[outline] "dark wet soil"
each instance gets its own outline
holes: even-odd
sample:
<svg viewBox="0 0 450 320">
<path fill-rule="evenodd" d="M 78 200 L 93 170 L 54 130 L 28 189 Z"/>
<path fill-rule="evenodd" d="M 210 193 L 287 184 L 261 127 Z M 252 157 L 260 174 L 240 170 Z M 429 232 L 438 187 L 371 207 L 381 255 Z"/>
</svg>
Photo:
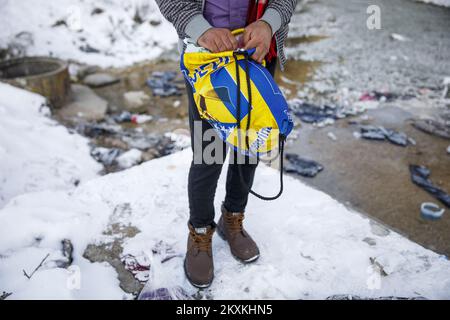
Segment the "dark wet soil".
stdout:
<svg viewBox="0 0 450 320">
<path fill-rule="evenodd" d="M 96 89 L 95 92 L 110 102 L 110 113 L 119 113 L 124 110 L 124 101 L 123 94 L 130 91 L 143 91 L 150 96 L 151 100 L 142 108 L 136 111 L 153 116 L 154 120 L 146 124 L 138 125 L 148 132 L 169 132 L 179 128 L 188 128 L 187 116 L 188 118 L 187 100 L 186 95 L 166 97 L 162 98 L 157 96 L 153 96 L 151 89 L 145 84 L 148 77 L 155 71 L 175 71 L 179 70 L 177 63 L 172 60 L 160 60 L 154 62 L 138 64 L 128 68 L 107 70 L 109 73 L 114 74 L 121 78 L 121 82 L 114 85 Z M 184 88 L 184 81 L 181 72 L 176 80 L 180 88 Z M 137 126 L 133 124 L 126 124 L 123 126 L 133 127 Z"/>
<path fill-rule="evenodd" d="M 371 124 L 380 125 L 404 132 L 414 139 L 418 145 L 405 147 L 396 146 L 387 142 L 372 141 L 354 138 L 353 131 L 359 131 L 358 125 L 350 125 L 346 119 L 339 121 L 335 125 L 323 128 L 316 128 L 306 124 L 301 127 L 299 138 L 288 148 L 288 152 L 295 152 L 306 158 L 314 159 L 326 168 L 313 179 L 299 178 L 310 185 L 329 194 L 338 200 L 368 215 L 398 231 L 413 240 L 433 250 L 446 255 L 450 255 L 450 215 L 448 210 L 440 220 L 432 221 L 423 219 L 420 214 L 420 203 L 430 201 L 443 205 L 410 181 L 409 164 L 425 165 L 432 170 L 431 180 L 444 190 L 450 190 L 450 155 L 445 151 L 450 141 L 429 135 L 412 127 L 409 120 L 412 114 L 396 107 L 389 107 L 366 112 L 372 119 Z M 337 137 L 337 141 L 330 140 L 327 133 L 331 132 Z"/>
<path fill-rule="evenodd" d="M 347 119 L 337 121 L 334 125 L 322 128 L 301 124 L 299 138 L 288 147 L 288 152 L 294 152 L 321 163 L 326 169 L 312 179 L 298 177 L 306 183 L 329 194 L 341 202 L 385 224 L 411 239 L 437 252 L 450 256 L 450 210 L 446 209 L 443 217 L 436 221 L 423 220 L 420 213 L 421 202 L 430 201 L 444 207 L 440 202 L 411 182 L 408 164 L 424 165 L 431 169 L 431 180 L 438 186 L 450 193 L 450 155 L 446 151 L 450 141 L 445 139 L 427 134 L 414 128 L 411 120 L 423 116 L 437 116 L 443 109 L 434 108 L 432 102 L 418 101 L 415 106 L 399 99 L 387 107 L 368 111 L 369 123 L 404 132 L 418 143 L 404 148 L 386 142 L 372 141 L 355 138 L 352 133 L 359 130 L 358 126 L 349 124 Z M 284 76 L 290 81 L 298 81 L 302 91 L 302 84 L 309 84 L 315 73 L 319 73 L 322 79 L 333 78 L 337 90 L 341 87 L 360 88 L 367 90 L 378 83 L 384 82 L 400 89 L 405 86 L 439 88 L 444 76 L 450 75 L 450 70 L 444 70 L 449 60 L 442 58 L 449 53 L 442 49 L 450 46 L 450 37 L 443 35 L 450 25 L 450 9 L 420 4 L 411 1 L 399 0 L 390 1 L 378 0 L 373 3 L 381 6 L 383 29 L 379 32 L 368 32 L 365 28 L 365 9 L 371 2 L 362 0 L 353 0 L 348 3 L 334 0 L 329 2 L 316 1 L 307 7 L 306 15 L 300 14 L 293 21 L 304 21 L 300 28 L 314 30 L 316 25 L 327 24 L 327 16 L 333 16 L 332 31 L 328 38 L 316 38 L 311 42 L 300 36 L 287 43 L 299 50 Z M 388 35 L 395 32 L 404 34 L 415 40 L 405 45 L 391 40 Z M 397 64 L 388 64 L 385 57 L 408 55 L 409 59 Z M 306 52 L 309 59 L 328 58 L 324 63 L 316 61 L 302 61 L 302 52 Z M 341 77 L 339 66 L 344 66 L 350 71 L 347 77 Z M 337 142 L 328 137 L 329 131 L 337 137 Z M 285 88 L 286 84 L 279 74 L 279 84 Z M 310 43 L 313 50 L 304 49 Z"/>
</svg>

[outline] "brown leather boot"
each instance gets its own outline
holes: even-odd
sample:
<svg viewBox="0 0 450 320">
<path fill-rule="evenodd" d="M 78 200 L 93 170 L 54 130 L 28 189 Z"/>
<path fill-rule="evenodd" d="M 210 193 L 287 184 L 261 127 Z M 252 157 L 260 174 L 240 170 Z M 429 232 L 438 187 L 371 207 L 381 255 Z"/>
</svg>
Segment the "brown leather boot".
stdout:
<svg viewBox="0 0 450 320">
<path fill-rule="evenodd" d="M 211 285 L 214 275 L 214 270 L 212 250 L 212 238 L 215 228 L 210 226 L 202 228 L 195 228 L 189 223 L 189 234 L 187 246 L 187 251 L 184 263 L 185 274 L 190 283 L 194 286 L 200 288 L 205 288 Z"/>
<path fill-rule="evenodd" d="M 259 257 L 260 253 L 256 244 L 243 227 L 244 213 L 236 213 L 228 212 L 222 205 L 222 215 L 217 226 L 218 233 L 224 240 L 228 241 L 231 252 L 235 258 L 245 263 L 255 262 Z"/>
</svg>

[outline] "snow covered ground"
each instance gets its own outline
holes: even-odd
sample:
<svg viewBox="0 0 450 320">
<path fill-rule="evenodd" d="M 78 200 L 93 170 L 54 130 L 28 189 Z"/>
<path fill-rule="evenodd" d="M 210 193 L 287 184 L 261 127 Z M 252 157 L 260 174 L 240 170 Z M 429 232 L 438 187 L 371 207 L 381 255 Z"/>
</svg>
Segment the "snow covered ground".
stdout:
<svg viewBox="0 0 450 320">
<path fill-rule="evenodd" d="M 127 66 L 140 61 L 156 58 L 177 42 L 177 35 L 170 23 L 163 19 L 154 0 L 139 0 L 129 1 L 107 0 L 62 0 L 58 1 L 44 0 L 0 0 L 1 21 L 0 36 L 0 48 L 12 47 L 26 55 L 48 55 L 103 67 L 114 66 Z M 139 11 L 139 17 L 135 16 Z"/>
<path fill-rule="evenodd" d="M 82 254 L 89 243 L 108 243 L 114 235 L 104 234 L 112 224 L 137 227 L 141 232 L 124 242 L 124 255 L 129 254 L 151 262 L 154 267 L 151 281 L 163 287 L 181 286 L 190 294 L 196 293 L 184 277 L 182 265 L 187 235 L 188 206 L 186 185 L 191 153 L 190 149 L 120 172 L 93 179 L 72 190 L 48 190 L 20 195 L 11 200 L 0 212 L 0 290 L 13 293 L 9 299 L 126 299 L 131 297 L 121 291 L 115 270 L 106 263 L 89 263 Z M 252 198 L 249 203 L 246 225 L 260 246 L 262 257 L 253 265 L 242 265 L 231 256 L 226 243 L 216 236 L 213 243 L 216 273 L 215 280 L 207 294 L 216 299 L 266 299 L 318 299 L 337 294 L 350 294 L 368 297 L 397 296 L 436 298 L 450 298 L 450 262 L 443 257 L 416 244 L 393 232 L 383 229 L 324 194 L 307 186 L 295 179 L 287 177 L 284 196 L 277 202 L 263 202 Z M 278 173 L 273 169 L 261 165 L 258 171 L 255 190 L 275 192 Z M 64 258 L 61 251 L 61 239 L 70 239 L 74 246 L 73 263 L 68 269 L 57 267 Z M 224 170 L 217 193 L 217 208 L 224 195 Z M 29 145 L 34 140 L 33 135 L 18 131 L 22 143 Z M 30 274 L 48 253 L 48 258 L 30 279 L 24 277 L 23 270 Z M 33 162 L 34 157 L 28 158 L 23 154 L 23 163 Z M 161 261 L 169 256 L 176 256 L 162 265 Z M 388 275 L 382 276 L 380 267 Z M 88 154 L 86 149 L 79 154 Z"/>
<path fill-rule="evenodd" d="M 142 232 L 125 243 L 124 253 L 139 256 L 151 255 L 148 259 L 159 262 L 169 253 L 180 256 L 168 261 L 155 277 L 164 279 L 163 286 L 180 286 L 190 293 L 195 292 L 184 278 L 182 264 L 186 241 L 187 198 L 186 185 L 188 168 L 191 155 L 188 150 L 118 173 L 105 176 L 86 183 L 72 192 L 48 191 L 20 196 L 11 201 L 0 213 L 0 289 L 15 294 L 10 298 L 125 298 L 124 294 L 118 287 L 118 281 L 112 268 L 104 264 L 90 264 L 81 256 L 88 242 L 103 242 L 109 237 L 101 234 L 112 221 L 138 227 Z M 256 264 L 245 266 L 232 259 L 226 244 L 216 236 L 214 240 L 216 275 L 210 294 L 215 298 L 277 298 L 298 299 L 321 298 L 340 293 L 368 296 L 424 296 L 430 298 L 450 298 L 450 263 L 436 254 L 419 246 L 392 232 L 385 236 L 375 235 L 368 219 L 350 211 L 327 195 L 308 187 L 296 180 L 288 178 L 286 182 L 286 193 L 280 201 L 267 203 L 252 199 L 249 204 L 247 226 L 261 247 L 262 257 Z M 75 247 L 74 263 L 81 279 L 79 290 L 69 285 L 74 272 L 55 267 L 52 261 L 61 259 L 60 242 L 63 238 L 71 239 Z M 277 176 L 274 170 L 262 166 L 258 173 L 257 190 L 267 190 Z M 23 276 L 22 269 L 32 271 L 49 252 L 48 262 L 29 280 Z M 389 275 L 381 278 L 371 266 L 370 258 L 375 258 Z M 218 200 L 224 196 L 223 179 L 218 190 Z M 370 237 L 376 244 L 372 246 L 362 240 Z M 151 250 L 157 247 L 164 249 L 154 256 Z M 122 211 L 117 208 L 129 208 Z"/>
<path fill-rule="evenodd" d="M 67 129 L 46 116 L 49 112 L 43 97 L 5 84 L 0 83 L 0 209 L 12 198 L 21 194 L 45 190 L 64 190 L 74 188 L 75 184 L 96 177 L 98 172 L 102 169 L 100 165 L 90 157 L 89 152 L 88 141 L 80 136 L 69 133 Z"/>
<path fill-rule="evenodd" d="M 450 7 L 450 0 L 417 0 L 415 1 L 421 2 L 433 4 L 443 6 Z"/>
<path fill-rule="evenodd" d="M 116 235 L 105 232 L 113 225 L 136 227 L 141 232 L 124 242 L 122 252 L 152 262 L 152 284 L 165 287 L 181 286 L 190 294 L 197 292 L 185 280 L 182 264 L 186 247 L 188 208 L 186 184 L 191 152 L 187 150 L 117 173 L 96 177 L 100 167 L 89 155 L 87 140 L 69 131 L 47 117 L 43 98 L 0 83 L 0 292 L 11 292 L 10 299 L 126 299 L 131 297 L 121 290 L 115 270 L 108 263 L 91 263 L 82 256 L 88 244 L 109 243 Z M 373 223 L 368 219 L 350 210 L 324 193 L 307 186 L 298 180 L 286 177 L 284 197 L 275 202 L 262 202 L 251 197 L 245 225 L 260 246 L 261 258 L 253 265 L 242 265 L 231 257 L 226 243 L 216 236 L 213 245 L 216 272 L 215 281 L 206 294 L 216 299 L 316 299 L 338 294 L 349 294 L 367 297 L 394 296 L 437 298 L 450 298 L 450 263 L 447 259 Z M 102 66 L 121 66 L 156 57 L 176 42 L 176 35 L 172 27 L 162 19 L 153 1 L 84 0 L 36 1 L 0 0 L 2 19 L 0 31 L 0 47 L 11 45 L 29 55 L 49 55 Z M 258 170 L 255 189 L 267 193 L 276 192 L 278 175 L 275 170 L 262 166 Z M 62 254 L 60 242 L 69 238 L 74 245 L 73 262 L 69 268 L 60 267 L 68 260 Z M 224 169 L 217 193 L 217 209 L 224 196 Z M 143 24 L 134 19 L 136 6 L 141 9 Z M 30 274 L 48 256 L 30 280 L 24 275 L 23 270 Z M 87 52 L 97 48 L 97 53 Z M 169 257 L 175 257 L 162 264 Z"/>
<path fill-rule="evenodd" d="M 65 59 L 72 59 L 79 62 L 105 67 L 114 66 L 119 67 L 158 57 L 167 49 L 171 48 L 177 43 L 177 36 L 173 27 L 161 15 L 154 0 L 136 0 L 130 1 L 108 0 L 62 0 L 58 1 L 44 0 L 0 0 L 0 8 L 2 15 L 0 33 L 0 49 L 11 48 L 16 54 L 27 55 L 49 55 Z M 450 6 L 450 0 L 418 0 L 424 2 L 446 6 Z M 135 17 L 138 11 L 140 16 Z"/>
</svg>

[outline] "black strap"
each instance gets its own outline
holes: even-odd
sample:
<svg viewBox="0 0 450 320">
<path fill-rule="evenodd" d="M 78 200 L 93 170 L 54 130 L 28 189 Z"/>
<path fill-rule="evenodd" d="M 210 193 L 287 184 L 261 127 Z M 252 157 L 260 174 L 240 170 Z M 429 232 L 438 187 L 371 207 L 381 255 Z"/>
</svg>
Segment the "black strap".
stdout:
<svg viewBox="0 0 450 320">
<path fill-rule="evenodd" d="M 241 83 L 238 59 L 238 55 L 243 55 L 244 57 L 246 77 L 248 97 L 248 116 L 245 137 L 246 148 L 250 154 L 251 152 L 249 145 L 249 137 L 248 132 L 250 128 L 252 99 L 251 84 L 248 51 L 238 51 L 233 54 L 235 60 L 236 68 L 237 96 L 237 118 L 238 140 L 238 148 L 241 149 L 241 131 L 240 133 L 241 125 Z M 277 195 L 270 197 L 263 196 L 257 193 L 250 188 L 245 181 L 243 175 L 241 166 L 238 165 L 238 170 L 242 184 L 247 188 L 249 193 L 257 197 L 262 200 L 269 201 L 274 200 L 279 198 L 283 192 L 283 170 L 284 166 L 283 162 L 285 137 L 281 134 L 279 136 L 279 146 L 280 168 L 280 189 Z M 255 156 L 259 159 L 258 152 Z"/>
</svg>

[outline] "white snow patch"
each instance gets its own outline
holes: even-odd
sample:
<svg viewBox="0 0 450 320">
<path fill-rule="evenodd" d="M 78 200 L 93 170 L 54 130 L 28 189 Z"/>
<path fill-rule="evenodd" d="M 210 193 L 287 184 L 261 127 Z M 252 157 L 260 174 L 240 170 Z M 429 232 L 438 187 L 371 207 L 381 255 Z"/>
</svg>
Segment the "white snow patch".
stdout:
<svg viewBox="0 0 450 320">
<path fill-rule="evenodd" d="M 142 151 L 141 151 L 137 149 L 132 149 L 128 151 L 119 156 L 116 160 L 119 166 L 122 168 L 126 169 L 131 167 L 139 163 L 142 159 Z"/>
<path fill-rule="evenodd" d="M 4 206 L 11 198 L 24 193 L 40 191 L 48 189 L 54 190 L 73 189 L 75 184 L 94 178 L 102 168 L 89 154 L 88 140 L 76 134 L 71 134 L 67 129 L 48 117 L 49 110 L 43 97 L 5 84 L 0 83 L 0 208 Z"/>
<path fill-rule="evenodd" d="M 138 62 L 155 58 L 174 46 L 177 42 L 178 37 L 172 25 L 163 18 L 154 0 L 127 1 L 111 0 L 62 0 L 58 1 L 44 0 L 1 0 L 0 5 L 2 16 L 2 28 L 0 28 L 0 46 L 5 48 L 12 44 L 28 55 L 48 55 L 103 67 L 113 66 L 118 67 L 125 66 Z M 135 15 L 137 9 L 143 21 L 141 24 L 135 22 Z M 100 52 L 88 52 L 79 49 L 89 47 L 96 49 Z M 102 9 L 102 13 L 93 14 L 95 9 Z M 55 27 L 56 22 L 64 23 Z"/>
<path fill-rule="evenodd" d="M 174 257 L 158 267 L 159 279 L 169 279 L 160 286 L 180 286 L 190 293 L 196 292 L 185 279 L 182 265 L 186 248 L 188 209 L 186 182 L 192 154 L 190 149 L 162 158 L 153 160 L 127 170 L 92 180 L 82 185 L 72 192 L 52 191 L 30 194 L 15 198 L 0 213 L 0 282 L 4 291 L 13 292 L 12 298 L 124 298 L 118 286 L 117 279 L 110 267 L 88 263 L 81 256 L 88 243 L 101 241 L 104 237 L 102 233 L 113 215 L 114 209 L 127 204 L 130 209 L 128 213 L 114 216 L 115 222 L 136 227 L 142 232 L 124 243 L 124 253 L 139 257 L 147 255 L 149 260 L 159 262 L 169 255 Z M 381 236 L 372 233 L 369 219 L 351 211 L 327 195 L 310 187 L 291 177 L 286 177 L 284 194 L 280 200 L 273 202 L 263 202 L 251 197 L 247 210 L 246 226 L 260 247 L 261 257 L 255 264 L 243 265 L 232 258 L 227 243 L 214 236 L 215 280 L 209 292 L 216 299 L 319 299 L 336 294 L 350 294 L 368 297 L 391 296 L 422 296 L 435 299 L 450 298 L 450 263 L 445 258 L 410 241 L 394 232 Z M 32 270 L 47 253 L 51 253 L 50 261 L 59 255 L 60 241 L 65 238 L 71 239 L 75 248 L 75 264 L 80 270 L 82 277 L 80 290 L 67 289 L 68 271 L 45 266 L 30 281 L 23 276 L 21 269 Z M 268 193 L 276 191 L 278 172 L 262 165 L 258 169 L 254 189 Z M 216 200 L 217 209 L 225 194 L 225 169 L 219 182 Z M 370 258 L 376 259 L 390 273 L 382 278 L 371 264 Z M 374 245 L 369 245 L 364 239 L 373 238 Z"/>
<path fill-rule="evenodd" d="M 416 1 L 430 4 L 439 5 L 441 6 L 450 7 L 450 0 L 414 0 Z"/>
</svg>

